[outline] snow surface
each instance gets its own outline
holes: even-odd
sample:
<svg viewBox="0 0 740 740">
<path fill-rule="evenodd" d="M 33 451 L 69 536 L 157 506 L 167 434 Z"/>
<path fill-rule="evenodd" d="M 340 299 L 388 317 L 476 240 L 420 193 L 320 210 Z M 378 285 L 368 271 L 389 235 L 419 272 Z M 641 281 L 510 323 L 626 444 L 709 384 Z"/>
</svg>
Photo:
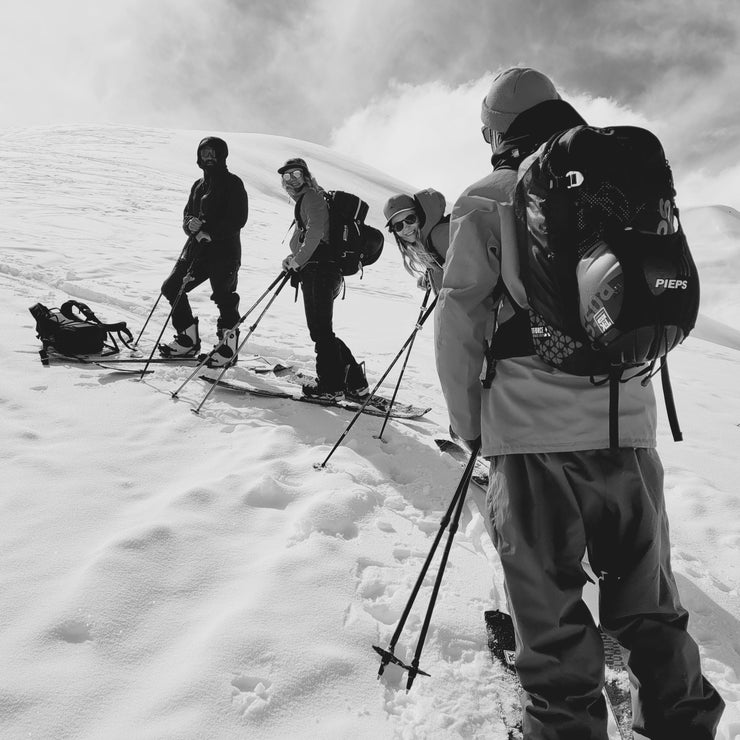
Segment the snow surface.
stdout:
<svg viewBox="0 0 740 740">
<path fill-rule="evenodd" d="M 38 301 L 52 307 L 71 297 L 88 302 L 105 321 L 124 319 L 138 333 L 184 240 L 179 221 L 189 187 L 197 175 L 194 146 L 206 132 L 77 125 L 0 132 L 2 231 L 0 258 L 2 407 L 0 526 L 0 735 L 4 738 L 356 738 L 505 738 L 496 707 L 500 685 L 487 651 L 483 611 L 503 604 L 500 570 L 480 516 L 471 501 L 456 539 L 421 662 L 432 678 L 420 677 L 407 695 L 400 672 L 390 666 L 377 682 L 378 659 L 370 645 L 387 645 L 458 480 L 460 467 L 436 451 L 432 438 L 445 434 L 447 420 L 434 369 L 431 325 L 417 337 L 399 399 L 433 408 L 423 420 L 391 423 L 379 441 L 380 419 L 361 417 L 324 471 L 315 470 L 351 419 L 348 412 L 214 391 L 198 417 L 189 412 L 207 390 L 199 379 L 187 384 L 176 402 L 169 395 L 192 371 L 159 364 L 145 380 L 66 362 L 42 368 L 29 307 Z M 740 525 L 738 514 L 740 399 L 738 394 L 740 214 L 730 207 L 686 208 L 682 216 L 703 275 L 703 310 L 695 335 L 671 355 L 672 378 L 686 442 L 673 444 L 663 413 L 660 440 L 672 526 L 674 567 L 708 676 L 728 702 L 718 736 L 724 740 L 740 737 Z M 240 276 L 241 310 L 246 309 L 277 275 L 292 211 L 274 170 L 289 156 L 306 156 L 322 185 L 356 192 L 371 203 L 371 222 L 380 227 L 382 202 L 405 185 L 317 145 L 278 137 L 231 133 L 229 167 L 247 183 L 251 209 Z M 336 302 L 336 330 L 367 365 L 371 381 L 380 377 L 414 327 L 421 295 L 389 242 L 381 262 L 347 281 L 346 301 Z M 313 354 L 300 305 L 286 289 L 252 336 L 249 353 L 280 357 L 311 371 Z M 407 661 L 413 654 L 435 572 L 432 568 L 396 652 Z M 192 294 L 206 344 L 214 340 L 215 311 L 204 285 Z M 167 314 L 161 303 L 141 345 L 150 348 Z M 249 378 L 244 366 L 229 371 L 228 378 Z"/>
</svg>

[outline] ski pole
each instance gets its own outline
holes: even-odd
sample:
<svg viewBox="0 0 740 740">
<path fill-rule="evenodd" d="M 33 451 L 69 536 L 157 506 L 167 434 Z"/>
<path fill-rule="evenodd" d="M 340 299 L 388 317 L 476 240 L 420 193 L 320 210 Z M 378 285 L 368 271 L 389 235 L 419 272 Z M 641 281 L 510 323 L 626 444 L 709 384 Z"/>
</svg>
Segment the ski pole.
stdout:
<svg viewBox="0 0 740 740">
<path fill-rule="evenodd" d="M 235 354 L 238 354 L 256 328 L 259 323 L 285 285 L 286 285 L 290 277 L 290 273 L 280 273 L 283 275 L 282 280 L 263 310 L 259 315 L 243 339 L 237 347 Z M 230 366 L 225 365 L 213 383 L 207 391 L 200 403 L 196 408 L 190 410 L 197 415 L 206 401 L 217 386 L 219 382 Z M 235 331 L 235 328 L 230 331 Z"/>
<path fill-rule="evenodd" d="M 162 297 L 162 293 L 160 292 L 138 336 L 131 346 L 137 347 L 139 341 Z M 192 240 L 192 236 L 187 239 L 187 240 L 178 258 L 178 261 L 182 259 Z"/>
<path fill-rule="evenodd" d="M 323 462 L 314 464 L 314 468 L 318 470 L 323 469 L 328 461 L 335 451 L 340 445 L 356 421 L 370 402 L 387 376 L 406 348 L 413 340 L 416 334 L 422 327 L 426 320 L 432 312 L 437 302 L 437 296 L 423 315 L 418 321 L 413 331 L 373 389 L 368 395 L 364 402 L 333 447 Z"/>
<path fill-rule="evenodd" d="M 276 278 L 238 321 L 234 327 L 226 332 L 222 338 L 212 350 L 201 358 L 199 363 L 193 371 L 177 389 L 171 393 L 172 398 L 176 398 L 180 392 L 185 386 L 201 369 L 207 362 L 218 350 L 231 335 L 231 332 L 235 331 L 277 284 L 283 276 L 285 272 L 281 272 Z"/>
<path fill-rule="evenodd" d="M 139 341 L 148 324 L 162 297 L 162 293 L 160 292 L 141 330 L 135 341 L 133 342 L 132 346 L 137 347 Z"/>
<path fill-rule="evenodd" d="M 380 431 L 377 438 L 383 440 L 382 436 L 391 414 L 392 409 L 411 353 L 414 342 L 413 338 L 410 343 L 393 393 Z M 427 287 L 420 309 L 417 323 L 421 318 L 425 310 L 428 299 L 431 292 L 431 287 Z M 428 277 L 429 271 L 426 272 Z"/>
<path fill-rule="evenodd" d="M 178 303 L 185 292 L 187 285 L 195 279 L 190 272 L 192 266 L 192 262 L 183 278 L 182 284 L 175 299 L 172 303 L 169 313 L 155 342 L 149 357 L 140 373 L 139 380 L 143 379 L 147 369 L 159 345 L 160 341 Z"/>
<path fill-rule="evenodd" d="M 454 536 L 457 530 L 462 509 L 469 484 L 472 477 L 477 455 L 481 444 L 477 443 L 474 448 L 458 485 L 442 520 L 434 541 L 420 572 L 387 649 L 373 645 L 373 649 L 382 657 L 378 673 L 378 679 L 382 675 L 387 665 L 392 663 L 408 671 L 407 692 L 410 688 L 417 674 L 430 675 L 418 667 L 421 653 L 429 626 Z M 394 654 L 395 648 L 443 534 L 448 524 L 450 525 L 449 533 L 421 632 L 412 664 L 408 666 Z"/>
</svg>

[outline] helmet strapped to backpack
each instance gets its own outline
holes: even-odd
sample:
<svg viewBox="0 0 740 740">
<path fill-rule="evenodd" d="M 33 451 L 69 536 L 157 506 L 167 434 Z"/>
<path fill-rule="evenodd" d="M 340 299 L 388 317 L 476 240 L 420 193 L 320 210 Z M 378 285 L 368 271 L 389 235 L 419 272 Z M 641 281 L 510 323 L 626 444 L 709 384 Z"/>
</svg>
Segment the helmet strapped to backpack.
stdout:
<svg viewBox="0 0 740 740">
<path fill-rule="evenodd" d="M 529 326 L 533 349 L 546 363 L 576 376 L 610 375 L 613 399 L 625 369 L 641 367 L 641 374 L 649 374 L 657 360 L 665 368 L 665 355 L 686 338 L 695 325 L 700 300 L 698 274 L 678 218 L 672 175 L 660 142 L 651 132 L 635 127 L 598 128 L 581 125 L 556 134 L 520 164 L 514 202 L 521 279 L 527 295 Z M 680 438 L 674 409 L 668 408 L 675 437 Z M 612 419 L 611 444 L 616 444 Z"/>
</svg>

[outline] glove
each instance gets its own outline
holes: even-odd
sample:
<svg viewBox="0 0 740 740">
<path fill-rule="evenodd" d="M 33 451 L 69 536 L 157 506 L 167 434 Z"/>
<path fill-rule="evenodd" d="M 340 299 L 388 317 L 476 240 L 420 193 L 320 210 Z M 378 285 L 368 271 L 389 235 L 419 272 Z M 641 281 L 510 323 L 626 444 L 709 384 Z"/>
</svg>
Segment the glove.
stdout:
<svg viewBox="0 0 740 740">
<path fill-rule="evenodd" d="M 293 255 L 290 255 L 282 261 L 282 269 L 287 272 L 297 272 L 300 268 L 300 266 L 295 259 Z"/>
<path fill-rule="evenodd" d="M 420 276 L 417 281 L 417 287 L 422 290 L 426 290 L 428 286 L 428 280 L 426 272 L 425 274 Z"/>
<path fill-rule="evenodd" d="M 201 220 L 196 217 L 191 217 L 187 223 L 187 227 L 190 232 L 194 234 L 198 232 L 202 228 L 203 224 Z"/>
<path fill-rule="evenodd" d="M 200 242 L 205 242 L 210 243 L 212 240 L 209 234 L 203 231 L 201 231 L 196 234 L 195 238 L 197 242 L 202 243 Z"/>
<path fill-rule="evenodd" d="M 464 445 L 471 451 L 475 448 L 480 448 L 481 441 L 481 437 L 480 435 L 474 439 L 470 440 L 464 439 L 459 436 L 453 429 L 450 424 L 449 429 L 450 437 L 454 440 L 463 442 Z"/>
</svg>

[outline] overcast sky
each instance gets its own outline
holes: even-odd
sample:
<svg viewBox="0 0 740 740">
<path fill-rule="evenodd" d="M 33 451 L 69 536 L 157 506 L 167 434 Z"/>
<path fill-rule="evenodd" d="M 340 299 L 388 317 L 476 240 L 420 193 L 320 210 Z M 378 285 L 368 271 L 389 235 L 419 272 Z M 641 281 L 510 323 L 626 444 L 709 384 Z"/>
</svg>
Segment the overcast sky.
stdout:
<svg viewBox="0 0 740 740">
<path fill-rule="evenodd" d="M 518 64 L 533 66 L 549 74 L 563 94 L 593 124 L 634 123 L 651 127 L 662 139 L 679 183 L 679 203 L 717 202 L 740 207 L 740 11 L 736 0 L 365 0 L 64 0 L 0 0 L 3 22 L 0 128 L 79 122 L 108 122 L 182 129 L 272 133 L 330 145 L 420 187 L 438 187 L 450 198 L 486 171 L 488 152 L 480 137 L 479 104 L 495 71 Z"/>
</svg>

